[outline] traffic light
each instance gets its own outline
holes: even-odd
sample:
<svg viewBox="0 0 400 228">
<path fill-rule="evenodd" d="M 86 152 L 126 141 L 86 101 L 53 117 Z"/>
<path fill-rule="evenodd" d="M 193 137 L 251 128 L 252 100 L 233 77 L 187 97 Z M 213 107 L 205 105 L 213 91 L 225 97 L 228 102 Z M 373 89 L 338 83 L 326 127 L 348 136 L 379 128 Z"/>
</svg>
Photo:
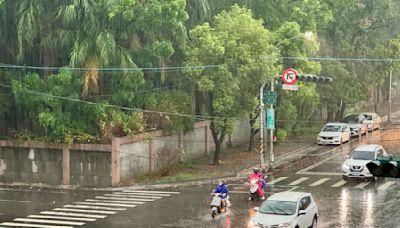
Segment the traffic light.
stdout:
<svg viewBox="0 0 400 228">
<path fill-rule="evenodd" d="M 320 76 L 308 74 L 301 74 L 297 76 L 297 78 L 298 80 L 304 82 L 309 82 L 324 83 L 331 82 L 334 80 L 330 77 Z"/>
<path fill-rule="evenodd" d="M 400 178 L 400 157 L 389 156 L 387 157 L 379 157 L 375 160 L 371 162 L 369 162 L 366 166 L 372 175 L 376 177 L 385 177 Z"/>
</svg>

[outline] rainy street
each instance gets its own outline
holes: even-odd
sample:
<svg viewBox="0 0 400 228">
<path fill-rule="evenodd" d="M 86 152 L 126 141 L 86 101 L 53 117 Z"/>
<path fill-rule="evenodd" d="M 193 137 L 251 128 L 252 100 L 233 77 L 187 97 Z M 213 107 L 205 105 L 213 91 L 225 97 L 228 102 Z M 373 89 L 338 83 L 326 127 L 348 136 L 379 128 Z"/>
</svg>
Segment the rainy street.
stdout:
<svg viewBox="0 0 400 228">
<path fill-rule="evenodd" d="M 82 190 L 58 190 L 27 188 L 15 188 L 3 187 L 0 191 L 0 227 L 7 227 L 38 227 L 154 227 L 246 227 L 251 216 L 254 212 L 253 207 L 258 206 L 260 202 L 248 202 L 247 189 L 242 182 L 230 183 L 231 199 L 232 205 L 229 211 L 212 221 L 208 206 L 210 199 L 209 193 L 214 186 L 208 185 L 169 189 L 145 190 L 140 191 L 127 189 L 109 192 Z M 397 200 L 400 183 L 395 179 L 383 178 L 376 181 L 354 180 L 343 181 L 340 172 L 340 167 L 350 150 L 359 144 L 382 144 L 389 154 L 395 155 L 399 154 L 400 142 L 400 131 L 395 129 L 372 133 L 360 141 L 358 139 L 339 147 L 314 145 L 310 148 L 313 152 L 297 161 L 277 169 L 275 174 L 268 177 L 267 196 L 282 191 L 299 191 L 310 192 L 315 199 L 319 210 L 318 227 L 397 227 L 400 222 L 400 218 L 395 215 L 398 207 Z"/>
</svg>

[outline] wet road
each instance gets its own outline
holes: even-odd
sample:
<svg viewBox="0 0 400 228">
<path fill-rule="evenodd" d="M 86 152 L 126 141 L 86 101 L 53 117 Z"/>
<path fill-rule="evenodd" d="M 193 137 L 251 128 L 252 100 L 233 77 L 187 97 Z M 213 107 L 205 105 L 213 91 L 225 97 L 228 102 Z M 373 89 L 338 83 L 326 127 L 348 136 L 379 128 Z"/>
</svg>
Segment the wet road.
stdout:
<svg viewBox="0 0 400 228">
<path fill-rule="evenodd" d="M 0 227 L 11 227 L 16 224 L 23 224 L 27 227 L 126 227 L 246 227 L 247 223 L 254 212 L 252 208 L 260 203 L 247 201 L 247 189 L 243 187 L 243 183 L 230 183 L 232 208 L 226 213 L 213 221 L 209 213 L 210 190 L 214 187 L 209 185 L 184 188 L 157 190 L 162 192 L 141 191 L 137 192 L 128 190 L 115 192 L 39 190 L 33 189 L 16 189 L 4 188 L 0 189 Z M 267 196 L 282 191 L 303 191 L 312 193 L 317 203 L 319 210 L 319 227 L 400 227 L 400 199 L 400 180 L 384 178 L 374 181 L 353 180 L 343 181 L 340 174 L 340 167 L 346 156 L 359 142 L 357 141 L 340 147 L 322 146 L 313 146 L 312 153 L 285 167 L 281 167 L 273 176 L 269 176 L 268 182 Z M 400 130 L 375 132 L 362 139 L 361 143 L 371 143 L 382 144 L 389 154 L 400 155 Z"/>
</svg>

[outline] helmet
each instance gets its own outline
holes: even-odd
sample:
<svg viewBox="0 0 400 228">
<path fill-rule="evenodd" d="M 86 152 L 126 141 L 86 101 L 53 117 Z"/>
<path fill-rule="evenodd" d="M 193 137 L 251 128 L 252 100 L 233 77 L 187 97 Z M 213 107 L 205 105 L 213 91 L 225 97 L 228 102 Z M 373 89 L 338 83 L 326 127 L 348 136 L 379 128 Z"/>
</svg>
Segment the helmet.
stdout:
<svg viewBox="0 0 400 228">
<path fill-rule="evenodd" d="M 255 173 L 260 171 L 259 168 L 254 168 L 253 171 Z"/>
</svg>

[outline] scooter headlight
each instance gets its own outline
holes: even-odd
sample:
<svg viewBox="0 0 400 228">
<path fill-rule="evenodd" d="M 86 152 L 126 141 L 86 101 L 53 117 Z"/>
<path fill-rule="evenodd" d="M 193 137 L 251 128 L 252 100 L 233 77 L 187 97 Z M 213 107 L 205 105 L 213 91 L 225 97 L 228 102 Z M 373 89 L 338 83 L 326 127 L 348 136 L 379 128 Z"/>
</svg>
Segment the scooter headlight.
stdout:
<svg viewBox="0 0 400 228">
<path fill-rule="evenodd" d="M 255 226 L 260 225 L 258 223 L 251 219 L 250 218 L 249 225 L 251 226 Z"/>
</svg>

